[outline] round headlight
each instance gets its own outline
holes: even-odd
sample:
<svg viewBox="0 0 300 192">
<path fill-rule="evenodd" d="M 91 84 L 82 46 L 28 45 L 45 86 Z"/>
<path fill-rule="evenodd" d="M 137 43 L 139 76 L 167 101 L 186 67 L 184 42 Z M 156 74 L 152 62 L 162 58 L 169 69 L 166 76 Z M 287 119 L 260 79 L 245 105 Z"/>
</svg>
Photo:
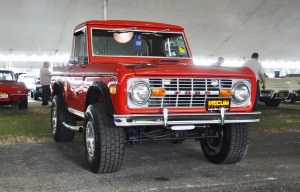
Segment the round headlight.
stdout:
<svg viewBox="0 0 300 192">
<path fill-rule="evenodd" d="M 233 102 L 237 104 L 240 104 L 245 102 L 249 99 L 250 95 L 249 89 L 246 85 L 242 83 L 239 83 L 235 85 L 233 91 Z"/>
<path fill-rule="evenodd" d="M 148 84 L 144 82 L 135 82 L 131 89 L 130 96 L 131 100 L 136 104 L 142 104 L 146 103 L 149 99 L 151 94 L 151 90 Z"/>
</svg>

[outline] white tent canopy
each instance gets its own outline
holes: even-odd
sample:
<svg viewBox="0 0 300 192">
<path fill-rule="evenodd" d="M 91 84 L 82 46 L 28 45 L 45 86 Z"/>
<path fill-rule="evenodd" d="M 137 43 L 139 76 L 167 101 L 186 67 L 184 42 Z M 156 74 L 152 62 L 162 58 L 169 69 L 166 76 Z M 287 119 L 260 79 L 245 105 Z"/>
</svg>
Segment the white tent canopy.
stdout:
<svg viewBox="0 0 300 192">
<path fill-rule="evenodd" d="M 299 35 L 300 27 L 299 23 L 300 17 L 300 0 L 294 0 L 203 0 L 108 0 L 108 19 L 120 19 L 143 20 L 176 24 L 185 27 L 194 56 L 209 56 L 214 57 L 221 56 L 241 59 L 249 56 L 254 51 L 260 52 L 262 59 L 300 61 L 300 40 Z M 0 0 L 0 20 L 1 24 L 0 47 L 0 56 L 17 55 L 23 54 L 28 55 L 64 55 L 69 54 L 71 47 L 72 29 L 78 24 L 86 20 L 97 19 L 102 19 L 102 10 L 103 0 Z M 0 61 L 0 68 L 6 65 L 7 61 L 3 57 Z M 13 66 L 22 65 L 21 62 L 13 62 Z M 39 65 L 31 62 L 31 68 Z"/>
</svg>

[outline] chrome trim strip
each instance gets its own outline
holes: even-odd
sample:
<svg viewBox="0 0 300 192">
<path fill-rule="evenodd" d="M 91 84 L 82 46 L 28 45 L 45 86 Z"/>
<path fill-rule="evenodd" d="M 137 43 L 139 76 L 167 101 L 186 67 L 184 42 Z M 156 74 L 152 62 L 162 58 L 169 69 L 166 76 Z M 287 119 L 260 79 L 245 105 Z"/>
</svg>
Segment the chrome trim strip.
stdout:
<svg viewBox="0 0 300 192">
<path fill-rule="evenodd" d="M 63 126 L 64 126 L 69 129 L 73 131 L 80 131 L 81 128 L 82 130 L 82 126 L 76 126 L 70 125 L 65 122 L 63 122 Z"/>
<path fill-rule="evenodd" d="M 173 125 L 175 126 L 171 126 L 170 129 L 175 131 L 186 130 L 191 130 L 195 129 L 195 125 Z"/>
<path fill-rule="evenodd" d="M 10 96 L 27 96 L 29 94 L 10 94 Z"/>
<path fill-rule="evenodd" d="M 77 29 L 74 30 L 74 33 L 76 33 L 83 30 L 87 30 L 85 29 L 88 27 L 85 26 L 81 27 Z"/>
<path fill-rule="evenodd" d="M 168 109 L 166 108 L 163 109 L 163 114 L 164 126 L 167 126 L 168 118 Z"/>
<path fill-rule="evenodd" d="M 69 106 L 68 110 L 69 112 L 74 114 L 82 118 L 84 118 L 84 112 L 82 112 L 73 108 L 70 108 Z"/>
<path fill-rule="evenodd" d="M 210 124 L 220 124 L 243 123 L 248 123 L 259 122 L 260 118 L 261 112 L 244 112 L 246 113 L 238 112 L 224 112 L 224 114 L 220 113 L 201 113 L 187 114 L 189 113 L 171 114 L 169 113 L 167 119 L 164 114 L 144 114 L 122 115 L 114 115 L 114 121 L 117 126 L 125 126 L 123 127 L 132 126 L 156 126 L 179 125 L 194 125 L 201 124 L 199 125 Z"/>
<path fill-rule="evenodd" d="M 55 72 L 57 73 L 52 73 L 51 77 L 52 76 L 61 76 L 76 77 L 87 77 L 85 76 L 92 77 L 107 76 L 112 76 L 117 74 L 113 72 L 91 72 L 81 73 L 83 72 L 79 73 L 71 73 Z"/>
<path fill-rule="evenodd" d="M 221 116 L 221 124 L 224 125 L 225 113 L 225 108 L 222 107 L 220 110 Z"/>
</svg>

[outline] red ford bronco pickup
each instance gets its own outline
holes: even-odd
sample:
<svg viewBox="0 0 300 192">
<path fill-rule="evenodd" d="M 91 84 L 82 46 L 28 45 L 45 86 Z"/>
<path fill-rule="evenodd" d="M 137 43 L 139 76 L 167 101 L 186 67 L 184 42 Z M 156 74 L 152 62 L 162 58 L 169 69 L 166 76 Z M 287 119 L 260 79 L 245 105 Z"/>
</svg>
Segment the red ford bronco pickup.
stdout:
<svg viewBox="0 0 300 192">
<path fill-rule="evenodd" d="M 194 139 L 200 143 L 204 154 L 208 160 L 214 163 L 234 163 L 240 161 L 246 152 L 248 144 L 248 134 L 247 123 L 260 121 L 260 112 L 253 112 L 256 92 L 255 76 L 249 68 L 230 68 L 197 66 L 193 64 L 191 52 L 183 28 L 175 25 L 149 22 L 109 20 L 103 21 L 86 21 L 75 28 L 73 41 L 72 56 L 67 66 L 54 68 L 52 91 L 53 99 L 51 113 L 51 124 L 55 141 L 59 142 L 72 141 L 75 131 L 84 131 L 85 154 L 90 171 L 102 173 L 113 172 L 119 169 L 122 163 L 125 144 L 138 142 L 168 140 L 174 143 L 179 143 L 186 139 Z"/>
</svg>

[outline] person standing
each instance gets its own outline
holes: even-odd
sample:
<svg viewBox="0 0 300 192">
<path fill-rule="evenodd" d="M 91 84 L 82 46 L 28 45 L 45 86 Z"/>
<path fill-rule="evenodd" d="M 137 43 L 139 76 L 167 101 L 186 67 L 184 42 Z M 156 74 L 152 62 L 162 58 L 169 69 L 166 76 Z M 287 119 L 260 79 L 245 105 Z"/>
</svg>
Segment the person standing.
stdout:
<svg viewBox="0 0 300 192">
<path fill-rule="evenodd" d="M 251 58 L 245 62 L 244 66 L 248 67 L 255 73 L 257 85 L 256 100 L 254 104 L 254 108 L 255 108 L 259 99 L 260 91 L 260 84 L 262 84 L 262 88 L 265 89 L 265 73 L 261 63 L 258 61 L 259 55 L 257 52 L 253 52 L 255 53 L 252 53 Z"/>
<path fill-rule="evenodd" d="M 50 92 L 51 74 L 49 70 L 50 63 L 47 61 L 46 60 L 43 64 L 42 68 L 40 70 L 40 82 L 42 86 L 42 104 L 43 106 L 47 106 L 50 98 L 51 92 Z"/>
<path fill-rule="evenodd" d="M 222 57 L 218 57 L 218 58 L 217 62 L 214 63 L 210 66 L 219 67 L 220 67 L 224 61 L 224 58 Z"/>
</svg>

